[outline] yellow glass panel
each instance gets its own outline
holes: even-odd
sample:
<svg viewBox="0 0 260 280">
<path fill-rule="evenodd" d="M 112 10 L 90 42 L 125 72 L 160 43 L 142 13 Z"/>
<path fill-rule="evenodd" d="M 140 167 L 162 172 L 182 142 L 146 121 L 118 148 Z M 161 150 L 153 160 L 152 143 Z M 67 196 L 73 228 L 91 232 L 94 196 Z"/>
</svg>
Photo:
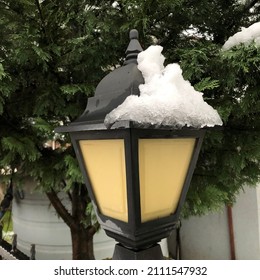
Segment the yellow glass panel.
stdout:
<svg viewBox="0 0 260 280">
<path fill-rule="evenodd" d="M 79 143 L 83 156 L 85 164 L 92 186 L 95 197 L 98 203 L 99 208 L 102 214 L 106 215 L 119 220 L 127 222 L 128 220 L 127 198 L 126 187 L 126 179 L 125 156 L 124 139 L 110 139 L 108 140 L 81 140 Z"/>
<path fill-rule="evenodd" d="M 141 220 L 144 222 L 167 216 L 176 211 L 185 180 L 195 145 L 195 139 L 191 138 L 180 138 L 176 139 L 139 139 L 139 167 L 141 210 Z"/>
</svg>

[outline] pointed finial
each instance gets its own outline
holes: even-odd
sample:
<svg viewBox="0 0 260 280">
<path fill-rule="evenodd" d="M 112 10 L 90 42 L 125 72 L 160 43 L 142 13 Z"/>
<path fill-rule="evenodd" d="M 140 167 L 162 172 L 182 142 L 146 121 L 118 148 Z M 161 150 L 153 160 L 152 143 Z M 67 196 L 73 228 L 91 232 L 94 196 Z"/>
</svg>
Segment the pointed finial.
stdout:
<svg viewBox="0 0 260 280">
<path fill-rule="evenodd" d="M 136 29 L 133 29 L 129 32 L 129 36 L 130 42 L 126 51 L 126 59 L 124 64 L 127 65 L 125 64 L 133 63 L 137 64 L 137 57 L 140 52 L 143 51 L 143 50 L 138 40 L 139 36 L 138 32 Z"/>
<path fill-rule="evenodd" d="M 129 38 L 130 40 L 135 39 L 137 39 L 138 41 L 139 37 L 139 34 L 137 30 L 136 29 L 132 29 L 129 33 Z"/>
</svg>

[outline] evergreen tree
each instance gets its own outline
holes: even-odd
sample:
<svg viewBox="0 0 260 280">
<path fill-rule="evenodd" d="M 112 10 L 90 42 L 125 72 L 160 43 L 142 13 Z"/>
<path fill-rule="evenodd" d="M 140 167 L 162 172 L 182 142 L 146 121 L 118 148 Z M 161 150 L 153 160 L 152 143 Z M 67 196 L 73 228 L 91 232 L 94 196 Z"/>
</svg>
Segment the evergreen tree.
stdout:
<svg viewBox="0 0 260 280">
<path fill-rule="evenodd" d="M 223 129 L 209 131 L 206 136 L 186 203 L 184 215 L 201 214 L 218 208 L 224 204 L 232 204 L 238 192 L 247 184 L 254 185 L 260 178 L 260 132 L 259 72 L 260 49 L 253 44 L 237 46 L 228 51 L 222 51 L 222 44 L 242 26 L 246 27 L 259 20 L 260 1 L 218 0 L 211 1 L 199 0 L 141 0 L 104 1 L 70 0 L 0 0 L 0 32 L 1 36 L 0 59 L 0 166 L 1 170 L 0 179 L 5 180 L 12 176 L 13 182 L 20 183 L 28 176 L 34 177 L 60 215 L 71 229 L 74 259 L 93 259 L 92 239 L 97 227 L 91 216 L 91 205 L 69 140 L 68 136 L 55 135 L 53 131 L 57 126 L 71 122 L 82 113 L 86 105 L 88 97 L 92 95 L 99 81 L 114 67 L 123 63 L 125 47 L 128 43 L 128 31 L 133 28 L 139 29 L 141 43 L 144 49 L 154 42 L 162 45 L 168 62 L 179 62 L 182 68 L 185 78 L 190 80 L 196 89 L 204 92 L 204 99 L 218 110 L 224 122 Z M 58 191 L 66 191 L 72 202 L 72 209 L 70 213 L 58 198 Z M 59 142 L 60 148 L 54 150 L 45 145 L 50 139 Z"/>
<path fill-rule="evenodd" d="M 92 237 L 98 227 L 92 222 L 88 197 L 71 147 L 67 147 L 68 139 L 61 142 L 61 149 L 53 150 L 45 144 L 50 140 L 55 140 L 54 127 L 72 120 L 83 111 L 88 97 L 93 91 L 103 72 L 102 67 L 114 61 L 107 57 L 103 57 L 104 50 L 100 44 L 96 23 L 92 19 L 96 17 L 90 6 L 88 7 L 86 1 L 44 1 L 22 0 L 18 1 L 0 1 L 1 16 L 0 23 L 1 27 L 0 72 L 1 81 L 0 88 L 0 113 L 1 137 L 0 154 L 1 176 L 3 180 L 8 178 L 5 174 L 9 174 L 15 182 L 23 180 L 28 176 L 35 178 L 39 185 L 49 198 L 55 208 L 70 228 L 72 236 L 73 252 L 73 259 L 93 259 Z M 72 203 L 71 212 L 67 210 L 57 196 L 58 191 L 66 191 Z"/>
</svg>

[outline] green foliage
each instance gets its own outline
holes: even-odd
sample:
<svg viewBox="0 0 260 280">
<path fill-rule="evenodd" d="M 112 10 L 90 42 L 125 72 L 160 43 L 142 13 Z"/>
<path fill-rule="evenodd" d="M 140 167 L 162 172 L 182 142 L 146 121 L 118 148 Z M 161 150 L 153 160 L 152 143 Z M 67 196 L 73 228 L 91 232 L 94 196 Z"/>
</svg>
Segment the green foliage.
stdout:
<svg viewBox="0 0 260 280">
<path fill-rule="evenodd" d="M 217 80 L 211 80 L 211 77 L 205 77 L 207 78 L 203 78 L 201 81 L 194 85 L 194 88 L 198 91 L 212 90 L 213 89 L 219 87 L 219 81 Z"/>
<path fill-rule="evenodd" d="M 0 62 L 0 80 L 2 80 L 6 75 L 5 71 L 4 70 L 3 66 Z"/>
<path fill-rule="evenodd" d="M 46 120 L 40 117 L 37 117 L 32 120 L 32 123 L 33 121 L 32 127 L 36 133 L 40 136 L 43 135 L 45 135 L 46 139 L 51 139 L 51 138 L 53 135 L 53 131 L 55 123 L 54 124 L 49 121 Z"/>
<path fill-rule="evenodd" d="M 86 229 L 89 224 L 93 224 L 98 232 L 99 228 L 100 230 L 100 225 L 98 223 L 92 203 L 91 202 L 89 203 L 88 204 L 86 208 L 85 217 L 86 217 L 83 221 L 82 219 L 82 224 L 83 224 Z"/>
<path fill-rule="evenodd" d="M 260 5 L 248 0 L 245 4 L 235 0 L 224 1 L 220 0 L 209 1 L 201 0 L 155 1 L 145 0 L 139 1 L 121 0 L 115 5 L 115 1 L 59 0 L 16 0 L 0 0 L 0 33 L 1 37 L 0 60 L 0 168 L 10 168 L 18 171 L 12 176 L 19 177 L 33 176 L 43 190 L 48 191 L 52 189 L 69 191 L 75 182 L 82 183 L 82 178 L 72 148 L 68 146 L 69 140 L 67 135 L 55 135 L 54 128 L 72 121 L 84 111 L 88 97 L 92 95 L 98 83 L 111 69 L 123 63 L 125 50 L 128 43 L 128 33 L 131 28 L 138 28 L 140 35 L 140 41 L 144 49 L 156 41 L 163 46 L 167 62 L 177 62 L 182 66 L 184 76 L 198 90 L 204 92 L 204 99 L 218 110 L 224 122 L 223 130 L 208 131 L 196 169 L 183 215 L 200 214 L 217 209 L 223 205 L 234 202 L 237 194 L 247 184 L 255 184 L 260 178 L 260 150 L 259 143 L 260 117 L 259 89 L 260 85 L 260 48 L 253 45 L 235 47 L 228 51 L 223 51 L 221 47 L 227 39 L 241 28 L 259 20 Z M 60 148 L 53 150 L 45 144 L 55 139 Z M 0 180 L 5 180 L 4 176 L 0 173 Z M 85 221 L 90 222 L 88 216 Z M 91 211 L 86 211 L 87 216 Z"/>
<path fill-rule="evenodd" d="M 22 160 L 35 161 L 40 155 L 36 149 L 33 141 L 27 137 L 13 137 L 9 136 L 11 137 L 3 137 L 1 140 L 2 150 L 8 153 L 17 154 L 21 159 Z"/>
<path fill-rule="evenodd" d="M 12 232 L 13 228 L 13 226 L 11 218 L 11 211 L 9 210 L 7 211 L 6 212 L 1 221 L 1 223 L 3 226 L 3 232 L 7 233 L 8 232 Z M 6 237 L 4 236 L 3 236 L 4 238 Z"/>
<path fill-rule="evenodd" d="M 80 171 L 78 167 L 78 163 L 75 157 L 76 156 L 66 155 L 64 159 L 65 163 L 66 170 L 66 174 L 68 179 L 66 183 L 67 183 L 67 188 L 69 189 L 73 186 L 74 182 L 81 182 L 83 183 L 82 173 Z"/>
</svg>

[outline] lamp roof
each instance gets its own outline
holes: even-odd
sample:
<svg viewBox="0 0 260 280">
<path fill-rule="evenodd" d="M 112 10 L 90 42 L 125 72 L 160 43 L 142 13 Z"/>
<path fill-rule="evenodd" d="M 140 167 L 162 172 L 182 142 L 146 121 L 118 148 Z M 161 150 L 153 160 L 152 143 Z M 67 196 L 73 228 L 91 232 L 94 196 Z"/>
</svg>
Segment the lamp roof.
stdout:
<svg viewBox="0 0 260 280">
<path fill-rule="evenodd" d="M 138 31 L 134 29 L 129 32 L 130 41 L 126 53 L 126 58 L 123 66 L 117 68 L 102 79 L 96 88 L 94 96 L 88 99 L 88 104 L 83 114 L 75 121 L 66 127 L 60 127 L 56 129 L 56 132 L 63 132 L 76 131 L 79 125 L 82 130 L 85 125 L 87 131 L 89 126 L 93 127 L 102 125 L 107 114 L 124 102 L 125 99 L 130 95 L 140 95 L 139 85 L 145 83 L 142 74 L 137 67 L 137 55 L 143 50 L 138 40 Z"/>
</svg>

